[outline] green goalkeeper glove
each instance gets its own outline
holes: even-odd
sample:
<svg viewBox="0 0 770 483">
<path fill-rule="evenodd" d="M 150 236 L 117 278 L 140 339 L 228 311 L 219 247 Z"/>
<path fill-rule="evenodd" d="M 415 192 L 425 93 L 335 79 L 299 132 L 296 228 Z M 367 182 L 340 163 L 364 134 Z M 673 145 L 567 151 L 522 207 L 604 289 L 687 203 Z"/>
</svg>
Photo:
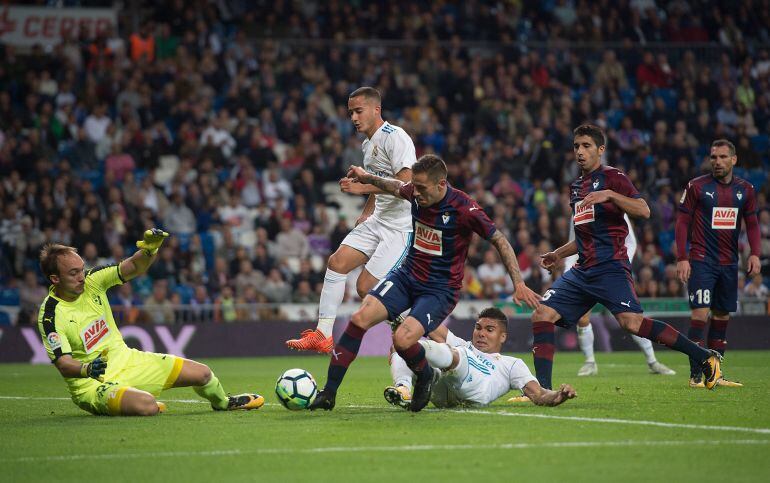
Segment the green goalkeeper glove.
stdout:
<svg viewBox="0 0 770 483">
<path fill-rule="evenodd" d="M 169 235 L 168 233 L 160 229 L 152 228 L 144 232 L 143 240 L 136 242 L 136 246 L 144 251 L 147 256 L 152 256 L 156 254 L 163 242 Z"/>
<path fill-rule="evenodd" d="M 98 357 L 91 362 L 81 366 L 81 377 L 89 377 L 103 382 L 104 380 L 103 376 L 106 371 L 108 358 L 108 352 L 106 348 Z"/>
</svg>

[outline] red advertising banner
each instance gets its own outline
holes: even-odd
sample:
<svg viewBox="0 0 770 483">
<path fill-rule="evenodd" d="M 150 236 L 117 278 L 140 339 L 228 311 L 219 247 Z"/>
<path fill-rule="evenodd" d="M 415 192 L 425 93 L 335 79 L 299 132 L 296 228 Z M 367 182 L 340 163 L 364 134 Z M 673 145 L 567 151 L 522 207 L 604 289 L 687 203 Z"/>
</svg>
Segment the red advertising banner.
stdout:
<svg viewBox="0 0 770 483">
<path fill-rule="evenodd" d="M 66 34 L 76 38 L 84 31 L 88 38 L 93 38 L 112 27 L 117 32 L 117 11 L 109 8 L 72 8 L 34 7 L 6 5 L 0 7 L 0 43 L 23 47 L 28 47 L 38 44 L 45 46 L 57 45 Z"/>
</svg>

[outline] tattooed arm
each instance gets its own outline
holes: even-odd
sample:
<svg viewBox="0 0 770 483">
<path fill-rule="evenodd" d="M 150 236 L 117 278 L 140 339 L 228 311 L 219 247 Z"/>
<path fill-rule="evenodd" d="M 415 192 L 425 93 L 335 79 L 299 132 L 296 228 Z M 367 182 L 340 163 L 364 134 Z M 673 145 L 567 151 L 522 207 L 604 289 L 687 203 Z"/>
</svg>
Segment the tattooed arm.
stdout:
<svg viewBox="0 0 770 483">
<path fill-rule="evenodd" d="M 496 231 L 489 240 L 496 248 L 504 265 L 510 276 L 515 288 L 514 297 L 514 302 L 519 303 L 523 301 L 532 308 L 536 307 L 539 303 L 539 296 L 525 285 L 522 279 L 516 255 L 514 250 L 507 239 L 500 231 Z"/>
<path fill-rule="evenodd" d="M 397 179 L 391 179 L 379 177 L 368 173 L 362 168 L 353 165 L 348 172 L 346 177 L 358 180 L 360 183 L 369 184 L 378 188 L 384 192 L 399 198 L 403 198 L 398 191 L 405 183 Z"/>
</svg>

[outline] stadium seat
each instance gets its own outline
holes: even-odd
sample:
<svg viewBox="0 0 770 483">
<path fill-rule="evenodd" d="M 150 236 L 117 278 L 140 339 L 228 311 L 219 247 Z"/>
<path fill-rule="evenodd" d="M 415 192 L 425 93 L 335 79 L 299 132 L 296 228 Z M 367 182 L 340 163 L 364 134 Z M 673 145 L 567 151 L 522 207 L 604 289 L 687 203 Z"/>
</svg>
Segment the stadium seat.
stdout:
<svg viewBox="0 0 770 483">
<path fill-rule="evenodd" d="M 9 326 L 13 325 L 11 317 L 9 313 L 4 310 L 0 309 L 0 326 Z"/>
<path fill-rule="evenodd" d="M 751 144 L 753 149 L 763 155 L 763 156 L 767 154 L 770 149 L 770 137 L 766 134 L 761 134 L 751 137 Z"/>
<path fill-rule="evenodd" d="M 0 305 L 9 306 L 18 306 L 20 303 L 19 291 L 15 288 L 5 288 L 0 290 Z"/>
</svg>

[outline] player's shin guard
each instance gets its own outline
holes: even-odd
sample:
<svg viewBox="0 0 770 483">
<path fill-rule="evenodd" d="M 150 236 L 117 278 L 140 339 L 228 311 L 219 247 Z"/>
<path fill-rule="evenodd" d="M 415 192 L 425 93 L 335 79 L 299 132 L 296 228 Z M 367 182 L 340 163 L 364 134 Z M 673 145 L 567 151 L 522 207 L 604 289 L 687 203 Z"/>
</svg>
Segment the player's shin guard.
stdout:
<svg viewBox="0 0 770 483">
<path fill-rule="evenodd" d="M 397 350 L 398 353 L 403 359 L 412 372 L 419 377 L 429 378 L 432 377 L 432 369 L 426 358 L 426 352 L 422 345 L 416 343 L 404 350 Z"/>
<path fill-rule="evenodd" d="M 453 357 L 452 350 L 447 344 L 437 342 L 430 340 L 422 340 L 418 342 L 425 349 L 425 356 L 429 364 L 434 367 L 441 369 L 448 369 L 452 364 Z"/>
<path fill-rule="evenodd" d="M 538 381 L 543 388 L 552 389 L 552 376 L 553 360 L 555 349 L 555 327 L 553 323 L 547 322 L 533 322 L 533 336 L 534 342 L 533 347 L 535 371 Z"/>
<path fill-rule="evenodd" d="M 228 408 L 228 397 L 221 384 L 218 378 L 212 373 L 211 378 L 208 383 L 202 386 L 194 386 L 193 389 L 198 395 L 210 401 L 213 408 L 215 409 L 224 410 Z"/>
<path fill-rule="evenodd" d="M 704 330 L 706 322 L 702 320 L 694 319 L 690 319 L 690 326 L 688 332 L 688 338 L 699 346 L 703 347 L 704 337 Z M 694 358 L 690 357 L 690 374 L 691 378 L 695 377 L 700 378 L 701 376 L 701 369 L 699 363 Z"/>
<path fill-rule="evenodd" d="M 709 329 L 707 339 L 707 347 L 717 351 L 723 356 L 726 348 L 726 334 L 727 326 L 729 321 L 725 319 L 718 319 L 712 318 Z"/>
<path fill-rule="evenodd" d="M 355 359 L 361 346 L 362 339 L 367 331 L 351 323 L 349 323 L 339 341 L 335 346 L 332 352 L 326 384 L 324 389 L 336 393 L 343 380 L 349 366 Z"/>
<path fill-rule="evenodd" d="M 668 324 L 664 322 L 644 317 L 638 331 L 637 335 L 667 346 L 672 349 L 683 353 L 696 360 L 700 366 L 711 356 L 710 352 L 694 343 Z"/>
</svg>

